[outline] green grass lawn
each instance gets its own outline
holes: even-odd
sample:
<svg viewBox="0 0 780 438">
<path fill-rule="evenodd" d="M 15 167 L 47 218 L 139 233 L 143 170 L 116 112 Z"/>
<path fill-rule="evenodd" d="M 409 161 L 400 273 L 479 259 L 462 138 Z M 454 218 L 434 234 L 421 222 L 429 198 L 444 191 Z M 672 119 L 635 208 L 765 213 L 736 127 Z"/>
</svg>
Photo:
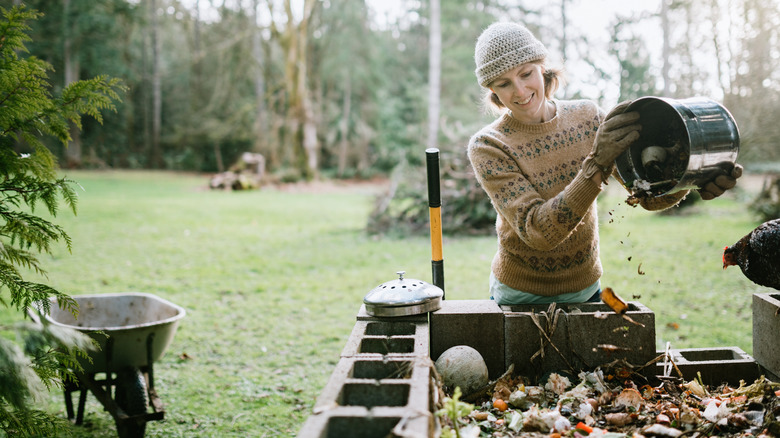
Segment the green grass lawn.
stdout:
<svg viewBox="0 0 780 438">
<path fill-rule="evenodd" d="M 290 191 L 270 188 L 253 192 L 209 192 L 206 176 L 142 172 L 75 172 L 67 175 L 84 186 L 76 218 L 64 210 L 56 220 L 74 238 L 73 254 L 58 247 L 54 255 L 41 257 L 49 279 L 36 278 L 70 294 L 136 291 L 152 293 L 183 306 L 188 312 L 164 358 L 155 364 L 155 384 L 167 410 L 165 421 L 148 423 L 146 436 L 172 437 L 181 436 L 295 436 L 329 377 L 354 324 L 363 296 L 378 284 L 393 279 L 397 270 L 407 270 L 407 277 L 430 281 L 430 243 L 426 236 L 398 239 L 367 236 L 363 229 L 374 199 L 370 191 Z M 629 300 L 638 300 L 655 311 L 659 349 L 668 341 L 675 348 L 735 345 L 752 352 L 751 293 L 770 291 L 748 282 L 736 268 L 721 270 L 721 250 L 757 225 L 736 197 L 697 204 L 695 213 L 682 216 L 662 216 L 624 205 L 619 192 L 600 199 L 602 257 L 606 270 L 602 283 Z M 485 299 L 489 267 L 495 248 L 495 237 L 445 238 L 444 252 L 447 299 Z M 72 437 L 115 437 L 114 421 L 90 395 L 84 427 L 72 427 Z M 61 393 L 52 394 L 48 409 L 65 416 Z M 20 318 L 12 310 L 0 309 L 0 323 Z"/>
</svg>

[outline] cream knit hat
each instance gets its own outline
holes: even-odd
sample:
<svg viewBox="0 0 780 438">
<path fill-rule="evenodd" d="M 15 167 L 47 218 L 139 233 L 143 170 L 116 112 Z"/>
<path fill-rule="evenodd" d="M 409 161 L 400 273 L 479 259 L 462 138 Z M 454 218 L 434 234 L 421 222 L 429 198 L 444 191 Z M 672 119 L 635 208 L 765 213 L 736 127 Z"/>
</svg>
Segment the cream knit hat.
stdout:
<svg viewBox="0 0 780 438">
<path fill-rule="evenodd" d="M 523 26 L 515 23 L 497 22 L 485 29 L 477 40 L 475 51 L 476 74 L 479 85 L 486 87 L 494 79 L 509 70 L 519 65 L 532 61 L 544 59 L 547 55 L 547 51 L 543 44 L 535 38 L 531 32 Z"/>
</svg>

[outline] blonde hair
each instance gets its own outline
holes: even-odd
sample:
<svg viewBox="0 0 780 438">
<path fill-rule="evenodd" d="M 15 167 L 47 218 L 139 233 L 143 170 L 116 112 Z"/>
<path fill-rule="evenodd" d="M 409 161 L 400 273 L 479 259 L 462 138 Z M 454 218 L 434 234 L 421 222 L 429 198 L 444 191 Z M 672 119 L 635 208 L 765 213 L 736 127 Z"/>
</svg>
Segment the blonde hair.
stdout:
<svg viewBox="0 0 780 438">
<path fill-rule="evenodd" d="M 545 67 L 544 60 L 531 62 L 541 65 L 544 69 L 543 75 L 546 99 L 551 99 L 557 90 L 565 84 L 563 69 Z M 505 107 L 494 92 L 488 88 L 485 88 L 482 104 L 483 109 L 486 113 L 499 114 Z"/>
</svg>

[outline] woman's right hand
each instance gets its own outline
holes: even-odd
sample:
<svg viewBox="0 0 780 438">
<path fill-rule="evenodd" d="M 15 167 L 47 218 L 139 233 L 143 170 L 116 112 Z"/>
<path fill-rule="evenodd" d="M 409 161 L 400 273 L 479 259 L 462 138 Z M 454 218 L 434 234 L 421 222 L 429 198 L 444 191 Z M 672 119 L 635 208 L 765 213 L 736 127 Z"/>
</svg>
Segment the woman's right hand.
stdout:
<svg viewBox="0 0 780 438">
<path fill-rule="evenodd" d="M 638 123 L 639 117 L 639 113 L 635 111 L 629 112 L 624 112 L 626 108 L 630 105 L 631 101 L 624 101 L 616 106 L 609 112 L 597 131 L 593 149 L 591 154 L 596 164 L 603 168 L 607 168 L 611 166 L 619 155 L 624 151 L 635 141 L 639 138 L 642 126 Z"/>
</svg>

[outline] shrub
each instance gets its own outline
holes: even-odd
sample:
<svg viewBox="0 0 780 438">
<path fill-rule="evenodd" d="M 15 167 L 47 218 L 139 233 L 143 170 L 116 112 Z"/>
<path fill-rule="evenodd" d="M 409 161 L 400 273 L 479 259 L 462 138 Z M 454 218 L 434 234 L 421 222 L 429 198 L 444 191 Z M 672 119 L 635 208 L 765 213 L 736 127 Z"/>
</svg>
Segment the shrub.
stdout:
<svg viewBox="0 0 780 438">
<path fill-rule="evenodd" d="M 441 159 L 440 176 L 442 211 L 442 227 L 445 234 L 485 235 L 494 232 L 496 215 L 488 197 L 479 185 L 465 156 L 461 157 L 442 152 Z M 425 167 L 413 166 L 401 164 L 393 174 L 391 188 L 388 192 L 377 197 L 374 209 L 370 215 L 367 228 L 370 233 L 395 234 L 401 235 L 414 234 L 423 234 L 429 232 L 429 220 L 427 178 Z"/>
<path fill-rule="evenodd" d="M 749 206 L 750 210 L 757 214 L 760 218 L 762 222 L 765 221 L 780 218 L 780 174 L 770 174 L 766 180 L 760 192 L 755 199 Z"/>
</svg>

